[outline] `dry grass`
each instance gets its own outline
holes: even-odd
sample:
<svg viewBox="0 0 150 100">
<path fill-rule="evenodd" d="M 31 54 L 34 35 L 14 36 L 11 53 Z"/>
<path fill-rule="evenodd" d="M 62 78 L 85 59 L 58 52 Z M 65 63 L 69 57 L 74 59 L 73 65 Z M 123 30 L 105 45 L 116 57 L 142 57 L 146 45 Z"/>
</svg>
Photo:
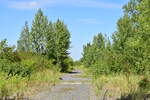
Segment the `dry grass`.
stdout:
<svg viewBox="0 0 150 100">
<path fill-rule="evenodd" d="M 29 83 L 28 81 L 28 86 L 27 86 L 28 88 L 26 92 L 26 95 L 31 96 L 33 96 L 39 92 L 42 91 L 46 90 L 52 86 L 53 86 L 59 82 L 60 73 L 55 71 L 49 70 L 43 70 L 43 71 L 36 73 L 34 73 L 31 77 Z"/>
<path fill-rule="evenodd" d="M 8 79 L 7 80 L 7 75 L 3 74 L 4 73 L 0 73 L 0 98 L 5 97 L 13 96 L 14 97 L 18 94 L 26 96 L 24 97 L 30 96 L 28 97 L 32 96 L 41 91 L 43 91 L 49 88 L 59 82 L 60 72 L 51 70 L 46 69 L 48 70 L 44 70 L 40 72 L 33 73 L 30 78 L 24 77 L 24 78 L 20 76 L 15 76 L 11 77 Z"/>
<path fill-rule="evenodd" d="M 110 76 L 112 75 L 106 76 L 104 75 L 94 80 L 93 83 L 97 94 L 100 95 L 104 95 L 104 94 L 107 90 L 107 96 L 110 97 L 118 97 L 122 95 L 128 95 L 130 93 L 135 93 L 133 92 L 137 91 L 138 87 L 138 84 L 141 78 L 139 76 L 133 75 L 129 76 L 128 78 L 124 75 L 116 75 Z"/>
</svg>

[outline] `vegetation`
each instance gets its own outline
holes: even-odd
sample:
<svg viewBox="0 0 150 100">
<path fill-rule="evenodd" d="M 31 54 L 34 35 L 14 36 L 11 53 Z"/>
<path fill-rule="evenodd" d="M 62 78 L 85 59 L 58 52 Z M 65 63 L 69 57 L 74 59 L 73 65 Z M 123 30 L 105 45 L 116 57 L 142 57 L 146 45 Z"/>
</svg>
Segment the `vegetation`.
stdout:
<svg viewBox="0 0 150 100">
<path fill-rule="evenodd" d="M 150 40 L 149 42 L 150 25 L 149 20 L 150 22 L 150 11 L 149 7 L 150 5 L 150 1 L 148 0 L 130 0 L 128 4 L 123 7 L 124 11 L 124 16 L 118 20 L 116 32 L 113 35 L 111 40 L 110 40 L 105 36 L 101 33 L 95 36 L 92 43 L 88 43 L 88 44 L 84 46 L 83 54 L 83 58 L 81 60 L 86 67 L 90 68 L 93 73 L 93 75 L 101 85 L 101 86 L 97 85 L 97 88 L 103 86 L 103 83 L 107 83 L 105 85 L 109 84 L 111 80 L 113 80 L 111 84 L 113 84 L 113 82 L 120 82 L 120 84 L 124 83 L 124 85 L 127 81 L 126 89 L 133 89 L 134 88 L 134 93 L 133 92 L 132 90 L 129 91 L 125 94 L 136 94 L 135 92 L 139 92 L 139 90 L 143 89 L 144 93 L 140 92 L 139 94 L 143 95 L 149 93 L 150 87 L 150 78 L 149 80 L 150 72 L 149 54 L 150 48 L 149 49 Z M 99 76 L 103 77 L 103 75 L 107 76 L 104 81 L 103 79 L 99 80 Z M 137 87 L 132 87 L 131 87 L 133 82 Z M 143 81 L 144 87 L 141 87 L 140 83 L 142 83 Z M 135 79 L 131 80 L 130 79 L 134 76 L 136 76 Z M 137 100 L 137 98 L 131 98 L 133 99 L 128 99 L 131 100 Z M 120 87 L 119 86 L 119 85 L 116 87 L 121 88 L 123 88 L 122 84 Z M 118 74 L 122 75 L 118 77 Z M 124 91 L 121 93 L 125 93 L 125 89 Z M 139 77 L 144 77 L 142 78 L 137 78 Z M 137 88 L 138 86 L 138 90 L 136 90 Z"/>
<path fill-rule="evenodd" d="M 93 83 L 96 89 L 98 94 L 102 94 L 104 96 L 115 97 L 119 100 L 145 100 L 150 93 L 150 52 L 150 0 L 131 0 L 123 7 L 124 15 L 117 21 L 117 28 L 110 39 L 102 33 L 98 33 L 94 38 L 92 42 L 87 44 L 83 46 L 83 56 L 80 61 L 74 63 L 71 57 L 69 57 L 70 39 L 71 35 L 67 27 L 64 22 L 59 19 L 53 23 L 46 17 L 40 8 L 35 16 L 30 28 L 27 21 L 26 21 L 21 33 L 20 37 L 17 43 L 17 48 L 14 46 L 9 46 L 6 39 L 1 41 L 0 42 L 0 99 L 6 99 L 11 96 L 22 98 L 20 97 L 24 94 L 27 95 L 37 91 L 37 86 L 40 91 L 40 87 L 43 88 L 42 85 L 55 85 L 59 78 L 61 72 L 67 72 L 73 69 L 73 65 L 74 66 L 87 72 L 83 77 L 93 77 Z M 82 67 L 86 67 L 86 69 Z"/>
<path fill-rule="evenodd" d="M 24 96 L 22 95 L 30 95 L 37 92 L 37 90 L 43 89 L 43 86 L 47 88 L 46 86 L 53 85 L 54 85 L 58 82 L 60 75 L 60 71 L 66 72 L 70 69 L 69 66 L 73 65 L 73 60 L 67 55 L 69 55 L 68 50 L 70 47 L 70 33 L 63 21 L 62 21 L 58 19 L 56 23 L 52 24 L 54 23 L 49 22 L 47 18 L 43 13 L 41 9 L 39 9 L 36 15 L 32 24 L 31 28 L 29 28 L 28 23 L 29 22 L 25 22 L 25 26 L 24 26 L 19 39 L 17 43 L 17 49 L 13 46 L 8 46 L 7 39 L 0 41 L 0 99 L 8 99 L 8 97 L 10 97 L 14 96 L 16 98 L 20 98 Z"/>
<path fill-rule="evenodd" d="M 59 66 L 63 72 L 67 71 L 69 65 L 64 62 L 68 59 L 70 59 L 68 55 L 69 55 L 68 49 L 70 48 L 70 33 L 67 27 L 64 23 L 64 22 L 59 19 L 54 23 L 50 22 L 46 16 L 45 17 L 41 9 L 39 9 L 32 23 L 31 30 L 28 29 L 30 29 L 28 26 L 27 22 L 25 22 L 25 25 L 22 32 L 21 33 L 20 39 L 18 40 L 17 51 L 30 52 L 31 52 L 42 55 L 46 56 L 54 62 L 51 62 L 55 65 Z"/>
<path fill-rule="evenodd" d="M 41 85 L 44 83 L 51 84 L 51 85 L 56 83 L 58 80 L 60 75 L 59 70 L 61 69 L 52 64 L 52 61 L 50 60 L 46 57 L 35 53 L 27 52 L 19 52 L 15 51 L 13 47 L 11 47 L 7 46 L 6 41 L 5 39 L 4 41 L 0 42 L 1 47 L 0 52 L 0 98 L 6 98 L 10 96 L 16 95 L 16 94 L 20 95 L 27 91 L 30 92 L 30 85 L 34 83 L 34 86 L 36 86 L 36 83 Z"/>
</svg>

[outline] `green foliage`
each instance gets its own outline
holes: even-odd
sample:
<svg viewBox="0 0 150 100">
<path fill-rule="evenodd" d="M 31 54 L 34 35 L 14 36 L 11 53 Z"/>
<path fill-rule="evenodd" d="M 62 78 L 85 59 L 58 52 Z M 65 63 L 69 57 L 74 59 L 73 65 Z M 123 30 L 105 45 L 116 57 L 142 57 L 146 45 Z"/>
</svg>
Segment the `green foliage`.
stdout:
<svg viewBox="0 0 150 100">
<path fill-rule="evenodd" d="M 105 37 L 101 34 L 103 33 L 99 33 L 98 35 L 94 37 L 92 44 L 88 43 L 87 45 L 83 47 L 83 60 L 82 58 L 83 63 L 87 66 L 91 66 L 91 65 L 95 64 L 95 63 L 99 57 L 103 57 L 101 52 L 104 50 L 105 46 Z"/>
<path fill-rule="evenodd" d="M 47 17 L 45 16 L 44 15 L 41 9 L 40 8 L 35 16 L 34 20 L 32 24 L 31 33 L 31 37 L 32 51 L 40 54 L 44 54 L 46 49 L 45 47 L 46 45 L 46 37 L 45 37 L 48 31 L 48 25 L 49 23 Z"/>
<path fill-rule="evenodd" d="M 150 30 L 150 22 L 149 24 L 150 16 L 150 12 L 149 7 L 150 3 L 149 0 L 142 0 L 144 1 L 138 0 L 130 0 L 128 4 L 123 7 L 124 9 L 124 16 L 119 19 L 117 25 L 117 29 L 115 33 L 113 34 L 112 39 L 112 43 L 103 36 L 100 37 L 104 37 L 100 39 L 99 36 L 95 36 L 93 42 L 94 43 L 88 43 L 85 47 L 84 45 L 82 62 L 83 62 L 85 66 L 90 67 L 88 66 L 93 67 L 93 73 L 97 75 L 101 74 L 120 73 L 122 72 L 128 74 L 134 73 L 135 74 L 142 74 L 149 75 L 150 73 L 150 61 L 149 63 L 150 55 L 149 56 L 150 49 L 150 45 L 149 47 L 150 41 L 149 36 Z M 102 47 L 98 46 L 100 45 L 104 45 Z M 96 41 L 99 40 L 98 42 Z"/>
<path fill-rule="evenodd" d="M 146 92 L 142 94 L 144 94 L 150 92 L 150 79 L 147 77 L 145 77 L 142 79 L 141 80 L 139 83 L 140 92 Z"/>
<path fill-rule="evenodd" d="M 55 45 L 53 54 L 54 56 L 54 57 L 56 60 L 57 65 L 62 67 L 62 71 L 67 71 L 67 67 L 65 66 L 69 66 L 65 64 L 65 61 L 68 57 L 68 50 L 70 47 L 70 34 L 69 30 L 68 30 L 66 25 L 63 23 L 65 22 L 63 22 L 58 19 L 56 23 L 54 24 L 54 28 L 55 32 L 54 33 L 54 37 L 52 37 L 56 40 L 54 41 Z"/>
<path fill-rule="evenodd" d="M 7 40 L 4 40 L 0 42 L 0 59 L 6 59 L 12 62 L 16 62 L 21 60 L 18 55 L 17 52 L 14 52 L 14 47 L 9 47 L 7 44 Z"/>
<path fill-rule="evenodd" d="M 38 82 L 42 82 L 41 81 L 46 83 L 55 84 L 58 80 L 59 75 L 58 74 L 60 70 L 55 66 L 51 63 L 53 62 L 47 58 L 47 56 L 42 55 L 34 53 L 28 52 L 16 52 L 13 48 L 8 46 L 6 40 L 0 42 L 1 46 L 0 51 L 0 99 L 5 98 L 6 98 L 15 94 L 18 94 L 18 96 L 21 96 L 23 92 L 25 92 L 27 88 L 29 88 L 27 84 L 34 81 Z M 39 72 L 43 70 L 43 74 Z"/>
<path fill-rule="evenodd" d="M 46 35 L 46 55 L 47 55 L 49 59 L 54 59 L 55 57 L 54 53 L 55 51 L 55 40 L 56 38 L 54 32 L 54 27 L 53 23 L 49 22 L 48 29 L 49 29 Z M 54 37 L 55 37 L 55 38 L 54 39 Z"/>
<path fill-rule="evenodd" d="M 29 29 L 27 22 L 26 22 L 24 27 L 21 33 L 20 40 L 19 38 L 18 45 L 18 51 L 30 52 L 34 52 L 34 53 L 42 55 L 46 55 L 49 59 L 53 60 L 53 64 L 54 64 L 60 67 L 62 71 L 67 71 L 69 64 L 68 66 L 66 62 L 65 64 L 65 60 L 69 58 L 68 54 L 69 56 L 68 50 L 70 47 L 70 33 L 67 27 L 64 23 L 64 22 L 58 19 L 55 23 L 51 23 L 45 15 L 44 17 L 44 14 L 40 8 L 36 14 L 31 27 L 31 32 Z"/>
<path fill-rule="evenodd" d="M 19 42 L 18 40 L 17 45 L 17 50 L 20 51 L 26 51 L 27 52 L 31 50 L 31 37 L 29 28 L 28 23 L 26 20 L 25 25 L 26 26 L 24 26 L 20 36 Z"/>
<path fill-rule="evenodd" d="M 66 58 L 63 62 L 63 71 L 61 68 L 61 71 L 65 72 L 72 71 L 73 70 L 74 62 L 72 58 L 70 57 Z"/>
<path fill-rule="evenodd" d="M 52 61 L 50 61 L 47 57 L 39 55 L 39 54 L 27 52 L 18 52 L 14 51 L 14 48 L 12 47 L 7 46 L 7 43 L 5 39 L 4 41 L 0 42 L 1 46 L 0 53 L 0 71 L 3 72 L 7 73 L 8 76 L 12 76 L 19 75 L 23 77 L 25 77 L 29 76 L 34 72 L 42 69 L 46 69 L 50 68 L 55 65 L 52 65 Z"/>
<path fill-rule="evenodd" d="M 121 98 L 117 100 L 146 100 L 146 96 L 149 95 L 150 91 L 150 83 L 149 79 L 150 71 L 150 61 L 149 63 L 150 57 L 150 24 L 150 0 L 130 0 L 128 4 L 123 7 L 124 11 L 124 15 L 118 20 L 117 25 L 117 29 L 114 33 L 112 37 L 111 41 L 105 38 L 107 37 L 101 36 L 104 38 L 98 38 L 100 36 L 95 36 L 94 39 L 92 43 L 88 43 L 83 49 L 83 57 L 81 60 L 84 65 L 90 69 L 93 75 L 96 79 L 96 84 L 95 85 L 98 91 L 104 89 L 110 89 L 113 91 L 112 95 L 116 91 L 118 95 L 121 91 Z M 139 77 L 132 78 L 132 75 L 135 75 Z M 123 76 L 119 77 L 118 76 L 118 74 L 123 74 Z M 106 79 L 103 79 L 103 76 L 105 76 L 107 75 Z M 104 45 L 101 47 L 97 45 Z M 140 76 L 144 77 L 142 80 Z M 97 38 L 99 42 L 93 42 L 97 41 Z M 117 77 L 113 76 L 113 75 L 117 75 Z M 117 90 L 119 88 L 120 91 Z"/>
<path fill-rule="evenodd" d="M 73 64 L 73 60 L 67 55 L 69 55 L 68 50 L 70 47 L 70 33 L 67 27 L 64 23 L 64 22 L 58 19 L 56 23 L 52 23 L 48 21 L 47 17 L 45 16 L 44 15 L 41 9 L 39 9 L 33 21 L 31 28 L 30 29 L 27 22 L 25 22 L 25 26 L 24 26 L 17 44 L 17 49 L 16 51 L 15 46 L 12 47 L 7 45 L 7 40 L 4 40 L 0 42 L 0 99 L 7 99 L 7 97 L 17 94 L 19 96 L 21 96 L 24 91 L 32 84 L 34 83 L 41 84 L 45 84 L 45 83 L 53 85 L 59 80 L 60 72 L 61 71 L 65 72 L 68 71 L 69 67 L 74 65 Z"/>
<path fill-rule="evenodd" d="M 144 19 L 149 17 L 150 13 L 145 13 L 145 10 L 148 8 L 144 8 L 142 7 L 147 7 L 149 4 L 147 0 L 144 1 L 132 0 L 125 6 L 124 5 L 125 15 L 118 23 L 118 27 L 117 34 L 115 34 L 116 37 L 114 42 L 115 48 L 113 49 L 118 50 L 121 46 L 121 49 L 116 53 L 121 53 L 119 54 L 123 55 L 124 59 L 123 61 L 128 65 L 127 68 L 123 68 L 126 69 L 130 69 L 130 73 L 131 72 L 139 74 L 143 74 L 147 73 L 147 75 L 150 71 L 149 67 L 150 65 L 148 60 L 149 58 L 149 54 L 148 52 L 150 51 L 149 44 L 149 35 L 148 35 L 150 31 L 149 32 L 150 26 L 149 28 L 150 23 L 147 23 L 148 20 Z M 115 46 L 118 45 L 118 47 Z M 145 9 L 144 11 L 142 10 Z M 144 17 L 143 15 L 144 13 Z M 124 37 L 125 35 L 125 39 Z M 140 17 L 141 16 L 143 17 Z M 121 42 L 122 41 L 124 42 Z"/>
</svg>

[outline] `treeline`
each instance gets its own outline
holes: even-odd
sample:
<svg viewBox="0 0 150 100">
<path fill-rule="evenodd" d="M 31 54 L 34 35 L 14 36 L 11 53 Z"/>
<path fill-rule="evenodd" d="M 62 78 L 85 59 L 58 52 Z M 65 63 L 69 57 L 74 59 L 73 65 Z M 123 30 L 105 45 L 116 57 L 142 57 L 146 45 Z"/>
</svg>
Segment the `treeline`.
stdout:
<svg viewBox="0 0 150 100">
<path fill-rule="evenodd" d="M 24 26 L 19 39 L 17 43 L 17 48 L 9 46 L 6 39 L 0 42 L 0 67 L 1 71 L 5 70 L 5 73 L 7 70 L 8 74 L 17 73 L 24 73 L 28 75 L 30 75 L 30 73 L 35 66 L 31 64 L 33 60 L 33 63 L 42 61 L 41 59 L 43 58 L 45 63 L 51 62 L 53 65 L 59 67 L 62 72 L 63 72 L 67 71 L 70 64 L 72 64 L 73 60 L 69 57 L 69 53 L 68 50 L 70 47 L 70 33 L 67 27 L 64 23 L 64 22 L 58 19 L 55 23 L 52 23 L 52 22 L 48 20 L 47 16 L 44 15 L 41 9 L 39 9 L 35 16 L 35 17 L 32 23 L 31 28 L 29 27 L 28 22 L 25 22 L 25 26 Z M 33 57 L 30 62 L 26 62 L 22 64 L 23 59 L 24 61 L 24 56 L 28 59 Z M 37 55 L 37 58 L 42 58 L 37 61 L 34 62 L 34 55 Z M 44 66 L 46 64 L 44 64 L 40 66 Z M 29 67 L 31 67 L 30 64 L 32 65 L 32 68 Z"/>
<path fill-rule="evenodd" d="M 20 39 L 18 40 L 17 51 L 31 52 L 47 56 L 49 59 L 53 60 L 53 64 L 57 65 L 57 66 L 61 67 L 61 71 L 67 71 L 68 65 L 67 61 L 72 59 L 68 57 L 69 53 L 68 50 L 70 47 L 70 33 L 67 27 L 64 23 L 64 22 L 58 19 L 55 23 L 53 23 L 50 21 L 48 19 L 43 13 L 41 9 L 40 8 L 35 16 L 34 20 L 33 20 L 31 28 L 30 29 L 27 22 L 25 22 L 25 25 L 21 33 Z"/>
<path fill-rule="evenodd" d="M 111 39 L 108 39 L 104 34 L 100 33 L 94 37 L 93 42 L 88 44 L 84 46 L 83 54 L 83 58 L 81 60 L 85 66 L 89 67 L 94 69 L 93 70 L 94 74 L 98 75 L 107 74 L 122 73 L 131 74 L 146 75 L 150 75 L 150 24 L 150 1 L 148 0 L 130 0 L 128 4 L 127 4 L 123 7 L 124 11 L 124 15 L 118 20 L 117 25 L 117 29 L 113 34 Z"/>
<path fill-rule="evenodd" d="M 0 67 L 1 71 L 8 72 L 8 76 L 10 74 L 18 73 L 16 74 L 22 73 L 23 74 L 29 75 L 36 65 L 35 63 L 47 63 L 40 66 L 48 66 L 52 64 L 55 66 L 59 67 L 62 72 L 64 72 L 68 70 L 68 68 L 73 61 L 69 56 L 69 54 L 68 50 L 70 47 L 70 33 L 67 27 L 64 23 L 64 22 L 58 19 L 55 23 L 52 23 L 52 22 L 48 20 L 47 16 L 44 15 L 41 9 L 40 8 L 37 12 L 30 28 L 27 21 L 26 21 L 22 31 L 21 32 L 20 37 L 17 43 L 17 48 L 14 47 L 16 46 L 8 46 L 7 40 L 6 39 L 1 41 L 0 44 Z M 28 61 L 24 62 L 24 59 L 29 59 L 32 61 Z M 37 57 L 36 61 L 34 63 L 35 57 L 36 55 Z M 37 61 L 38 58 L 39 61 Z M 51 64 L 48 63 L 50 62 Z M 42 59 L 43 57 L 43 61 Z M 32 64 L 33 62 L 33 66 Z"/>
<path fill-rule="evenodd" d="M 65 72 L 67 72 L 69 67 L 73 64 L 73 60 L 69 57 L 69 53 L 68 51 L 70 47 L 70 33 L 67 27 L 64 23 L 64 22 L 58 19 L 56 22 L 52 23 L 52 22 L 48 20 L 47 16 L 44 15 L 41 9 L 39 9 L 35 16 L 35 17 L 32 23 L 31 27 L 29 27 L 28 22 L 25 22 L 25 26 L 24 26 L 22 31 L 21 32 L 20 37 L 17 43 L 17 48 L 14 46 L 9 46 L 6 39 L 0 41 L 0 99 L 7 100 L 9 96 L 12 96 L 17 94 L 17 96 L 24 94 L 24 92 L 31 89 L 32 90 L 28 93 L 32 92 L 33 88 L 33 83 L 34 83 L 36 87 L 36 84 L 55 84 L 58 80 L 60 75 L 60 71 Z"/>
<path fill-rule="evenodd" d="M 89 70 L 87 74 L 92 74 L 94 80 L 93 81 L 94 86 L 97 93 L 99 95 L 105 99 L 111 97 L 116 98 L 116 100 L 145 100 L 149 98 L 150 92 L 150 52 L 150 0 L 131 0 L 123 7 L 124 13 L 123 17 L 120 18 L 117 23 L 117 28 L 115 32 L 113 34 L 111 38 L 109 38 L 105 35 L 101 33 L 97 34 L 94 38 L 92 42 L 87 44 L 83 47 L 83 56 L 81 60 L 81 63 Z"/>
</svg>

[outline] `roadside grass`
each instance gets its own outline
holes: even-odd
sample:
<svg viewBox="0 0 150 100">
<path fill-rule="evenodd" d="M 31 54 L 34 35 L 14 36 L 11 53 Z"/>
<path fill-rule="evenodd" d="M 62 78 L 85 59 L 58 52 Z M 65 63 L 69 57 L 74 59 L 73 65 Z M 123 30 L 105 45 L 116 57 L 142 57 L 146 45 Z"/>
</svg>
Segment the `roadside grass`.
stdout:
<svg viewBox="0 0 150 100">
<path fill-rule="evenodd" d="M 28 87 L 27 85 L 28 88 L 26 92 L 25 90 L 26 95 L 30 97 L 31 96 L 33 96 L 37 94 L 38 92 L 43 91 L 51 87 L 52 86 L 56 85 L 59 81 L 59 76 L 60 78 L 61 74 L 60 72 L 47 69 L 45 70 L 43 70 L 39 72 L 35 73 L 33 73 L 33 76 L 32 74 L 28 83 Z"/>
<path fill-rule="evenodd" d="M 8 77 L 5 73 L 0 73 L 0 98 L 11 98 L 9 97 L 15 98 L 19 98 L 20 96 L 29 97 L 33 96 L 39 92 L 51 87 L 52 86 L 59 82 L 59 79 L 60 75 L 61 75 L 59 71 L 49 70 L 51 69 L 46 69 L 35 73 L 33 73 L 30 77 L 26 77 L 16 76 L 18 75 L 14 76 L 13 76 L 9 78 Z"/>
<path fill-rule="evenodd" d="M 8 76 L 4 73 L 0 73 L 0 98 L 7 98 L 11 96 L 12 98 L 12 96 L 15 97 L 18 95 L 19 97 L 20 94 L 24 94 L 23 93 L 26 89 L 27 84 L 28 80 L 27 78 L 23 78 L 20 76 L 14 76 L 10 78 L 8 78 Z"/>
<path fill-rule="evenodd" d="M 33 73 L 33 76 L 32 74 L 30 78 L 31 82 L 33 82 L 41 83 L 46 82 L 52 84 L 56 84 L 57 83 L 60 76 L 60 72 L 54 71 L 47 69 L 45 70 L 43 70 L 39 72 L 35 73 Z"/>
<path fill-rule="evenodd" d="M 92 84 L 96 94 L 99 97 L 106 98 L 110 98 L 120 100 L 145 100 L 149 96 L 150 96 L 150 78 L 149 76 L 145 77 L 145 75 L 141 75 L 131 74 L 130 75 L 124 74 L 123 73 L 117 74 L 104 75 L 94 76 L 96 75 L 92 73 L 93 68 L 87 68 L 82 65 L 80 66 L 76 66 L 76 69 L 83 71 L 83 75 L 79 76 L 75 76 L 75 77 L 84 78 L 91 78 L 92 80 L 90 81 Z"/>
<path fill-rule="evenodd" d="M 110 98 L 121 98 L 125 97 L 124 98 L 129 96 L 130 94 L 130 98 L 131 96 L 132 98 L 135 93 L 137 98 L 137 95 L 142 94 L 144 94 L 141 91 L 142 88 L 138 86 L 140 85 L 139 84 L 142 80 L 142 76 L 136 75 L 131 75 L 127 77 L 128 76 L 121 74 L 117 74 L 119 75 L 102 75 L 99 77 L 94 79 L 93 81 L 93 85 L 95 88 L 96 94 L 102 97 L 107 98 L 105 97 Z M 124 99 L 127 100 L 139 100 L 137 99 Z M 120 100 L 125 100 L 123 99 L 117 99 Z M 144 90 L 147 88 L 143 88 L 143 90 Z M 150 90 L 146 91 L 148 93 Z M 148 84 L 150 84 L 149 82 Z M 143 100 L 142 98 L 141 100 Z"/>
<path fill-rule="evenodd" d="M 49 88 L 53 85 L 55 85 L 58 81 L 59 83 L 59 78 L 61 74 L 60 72 L 60 68 L 57 66 L 53 64 L 53 60 L 49 59 L 45 56 L 29 52 L 10 52 L 10 54 L 5 54 L 6 57 L 4 58 L 0 58 L 0 99 L 4 100 L 11 97 L 11 98 L 15 98 L 28 97 L 32 96 L 42 90 Z"/>
<path fill-rule="evenodd" d="M 86 67 L 82 65 L 77 65 L 79 66 L 74 66 L 74 68 L 79 70 L 83 72 L 82 73 L 81 75 L 77 75 L 76 77 L 81 78 L 92 78 L 91 68 L 90 70 L 90 68 L 86 68 Z"/>
</svg>

